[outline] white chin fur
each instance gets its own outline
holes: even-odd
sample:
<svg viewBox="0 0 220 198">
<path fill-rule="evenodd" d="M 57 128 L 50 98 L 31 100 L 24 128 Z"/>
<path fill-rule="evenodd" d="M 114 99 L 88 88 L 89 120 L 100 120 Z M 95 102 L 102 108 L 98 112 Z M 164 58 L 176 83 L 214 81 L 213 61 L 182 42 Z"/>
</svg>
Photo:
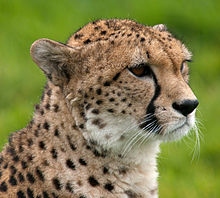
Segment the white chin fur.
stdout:
<svg viewBox="0 0 220 198">
<path fill-rule="evenodd" d="M 159 139 L 162 141 L 175 141 L 180 139 L 186 135 L 187 135 L 190 130 L 192 129 L 195 124 L 195 110 L 187 117 L 189 118 L 185 118 L 185 117 L 174 124 L 170 124 L 163 132 L 158 138 Z"/>
<path fill-rule="evenodd" d="M 137 123 L 133 117 L 129 116 L 120 116 L 122 117 L 114 116 L 109 113 L 102 113 L 98 115 L 99 116 L 93 114 L 89 111 L 86 116 L 87 116 L 88 120 L 86 124 L 86 127 L 87 131 L 84 135 L 84 137 L 88 140 L 94 140 L 105 149 L 109 150 L 110 149 L 114 152 L 119 152 L 122 148 L 124 146 L 125 142 L 135 131 L 140 130 L 137 126 Z M 100 129 L 99 127 L 93 124 L 93 120 L 99 118 L 100 118 L 106 126 Z"/>
</svg>

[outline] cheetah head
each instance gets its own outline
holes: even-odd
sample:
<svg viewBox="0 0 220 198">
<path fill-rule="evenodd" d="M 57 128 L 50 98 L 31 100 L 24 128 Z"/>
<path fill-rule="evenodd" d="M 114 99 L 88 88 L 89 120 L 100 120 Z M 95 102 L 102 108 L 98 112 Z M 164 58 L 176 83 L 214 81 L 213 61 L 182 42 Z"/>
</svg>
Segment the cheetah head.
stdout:
<svg viewBox="0 0 220 198">
<path fill-rule="evenodd" d="M 87 141 L 92 142 L 107 149 L 115 151 L 120 151 L 124 148 L 132 144 L 143 145 L 150 141 L 166 141 L 179 139 L 188 133 L 195 123 L 195 112 L 198 102 L 196 98 L 188 84 L 189 74 L 187 63 L 191 61 L 191 54 L 183 44 L 169 33 L 164 25 L 158 25 L 151 27 L 142 25 L 130 20 L 100 20 L 88 24 L 71 36 L 66 44 L 60 43 L 46 39 L 41 39 L 37 41 L 32 45 L 31 52 L 33 59 L 36 63 L 44 72 L 49 80 L 56 86 L 60 87 L 66 99 L 66 103 L 78 127 Z"/>
</svg>

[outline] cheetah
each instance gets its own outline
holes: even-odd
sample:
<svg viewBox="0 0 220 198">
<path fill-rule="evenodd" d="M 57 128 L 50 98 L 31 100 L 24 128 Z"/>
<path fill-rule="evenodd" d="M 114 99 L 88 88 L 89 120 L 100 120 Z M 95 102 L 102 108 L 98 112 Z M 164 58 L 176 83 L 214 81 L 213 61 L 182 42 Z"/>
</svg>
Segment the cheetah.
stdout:
<svg viewBox="0 0 220 198">
<path fill-rule="evenodd" d="M 156 158 L 159 151 L 159 146 L 161 142 L 177 140 L 186 135 L 195 125 L 195 113 L 198 101 L 188 84 L 189 78 L 189 69 L 187 63 L 191 61 L 191 54 L 183 44 L 168 32 L 165 25 L 146 26 L 131 20 L 123 19 L 107 19 L 89 23 L 72 35 L 65 44 L 47 39 L 41 39 L 34 42 L 30 50 L 33 61 L 37 64 L 47 77 L 47 82 L 40 103 L 36 105 L 33 118 L 26 127 L 11 134 L 8 142 L 4 147 L 0 155 L 0 197 L 35 198 L 158 198 L 158 175 Z"/>
</svg>

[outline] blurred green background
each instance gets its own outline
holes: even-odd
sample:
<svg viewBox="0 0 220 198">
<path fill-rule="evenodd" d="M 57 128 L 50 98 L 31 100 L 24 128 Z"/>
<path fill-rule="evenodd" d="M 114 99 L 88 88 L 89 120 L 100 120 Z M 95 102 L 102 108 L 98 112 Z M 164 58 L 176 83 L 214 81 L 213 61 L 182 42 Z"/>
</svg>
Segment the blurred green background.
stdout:
<svg viewBox="0 0 220 198">
<path fill-rule="evenodd" d="M 199 110 L 197 114 L 198 119 L 201 123 L 200 128 L 202 135 L 200 151 L 193 157 L 195 138 L 193 135 L 189 138 L 185 138 L 181 141 L 176 143 L 168 143 L 161 146 L 162 150 L 159 159 L 159 169 L 160 173 L 159 182 L 159 189 L 160 197 L 179 198 L 185 197 L 192 198 L 215 198 L 220 197 L 220 88 L 220 0 L 193 0 L 189 1 L 179 0 L 96 0 L 68 0 L 56 1 L 34 0 L 0 0 L 0 151 L 7 140 L 10 132 L 15 131 L 25 126 L 32 116 L 33 109 L 33 105 L 38 102 L 45 83 L 45 78 L 42 73 L 32 61 L 29 52 L 30 45 L 37 39 L 42 38 L 48 38 L 62 42 L 65 42 L 70 35 L 80 27 L 92 20 L 103 18 L 129 18 L 134 19 L 141 23 L 152 25 L 162 23 L 167 24 L 169 30 L 184 42 L 194 54 L 193 58 L 194 62 L 190 64 L 191 70 L 191 86 L 200 101 Z"/>
</svg>

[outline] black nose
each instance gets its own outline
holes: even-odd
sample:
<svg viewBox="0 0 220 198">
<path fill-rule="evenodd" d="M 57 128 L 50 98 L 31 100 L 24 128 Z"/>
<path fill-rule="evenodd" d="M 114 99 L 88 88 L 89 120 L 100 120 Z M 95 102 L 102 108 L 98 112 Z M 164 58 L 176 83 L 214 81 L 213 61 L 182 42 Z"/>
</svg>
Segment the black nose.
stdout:
<svg viewBox="0 0 220 198">
<path fill-rule="evenodd" d="M 186 116 L 192 112 L 198 105 L 199 104 L 198 100 L 183 100 L 185 101 L 178 102 L 174 102 L 172 105 L 173 108 L 185 116 Z"/>
</svg>

